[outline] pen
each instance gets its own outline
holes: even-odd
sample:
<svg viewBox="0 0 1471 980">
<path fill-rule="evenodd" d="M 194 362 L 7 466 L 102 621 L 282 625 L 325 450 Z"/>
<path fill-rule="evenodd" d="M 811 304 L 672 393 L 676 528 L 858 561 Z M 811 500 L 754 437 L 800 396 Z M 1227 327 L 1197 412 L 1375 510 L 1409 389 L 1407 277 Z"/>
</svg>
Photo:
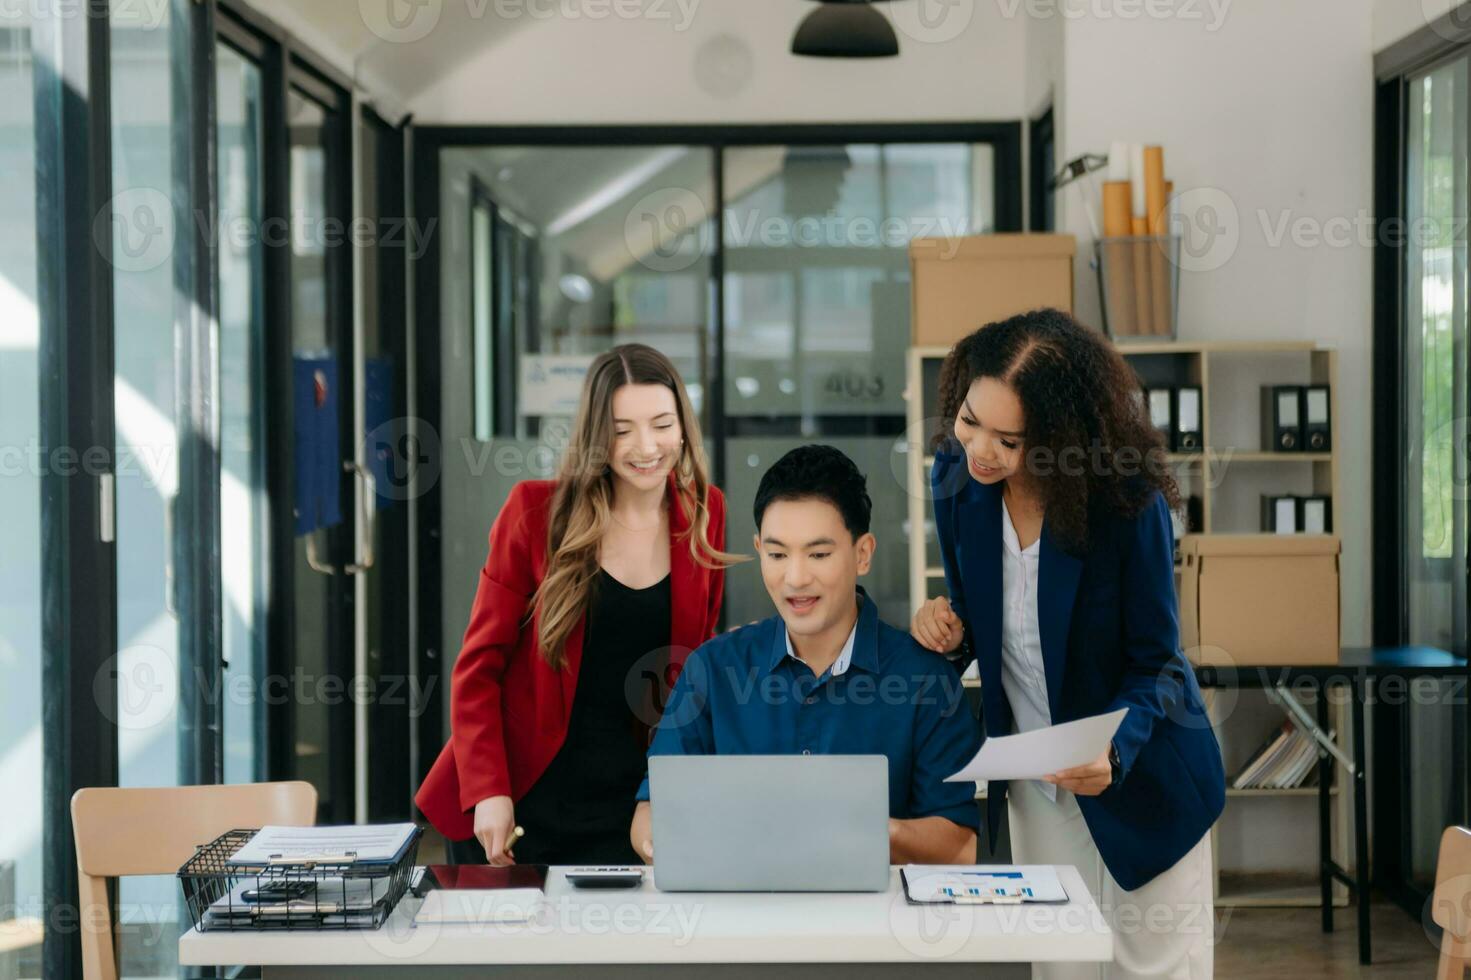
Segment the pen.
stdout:
<svg viewBox="0 0 1471 980">
<path fill-rule="evenodd" d="M 507 855 L 511 854 L 512 849 L 517 841 L 526 835 L 524 830 L 520 825 L 516 825 L 511 833 L 503 850 Z"/>
</svg>

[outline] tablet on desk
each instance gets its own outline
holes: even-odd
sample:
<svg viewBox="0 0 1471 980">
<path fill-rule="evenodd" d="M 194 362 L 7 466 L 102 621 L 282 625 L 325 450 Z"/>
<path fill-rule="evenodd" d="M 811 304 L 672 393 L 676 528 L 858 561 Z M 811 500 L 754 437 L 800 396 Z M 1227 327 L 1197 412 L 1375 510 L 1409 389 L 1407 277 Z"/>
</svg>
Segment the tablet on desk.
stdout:
<svg viewBox="0 0 1471 980">
<path fill-rule="evenodd" d="M 527 864 L 498 867 L 487 865 L 428 865 L 420 891 L 424 893 L 435 889 L 454 890 L 492 890 L 532 888 L 544 891 L 548 872 L 548 864 Z"/>
</svg>

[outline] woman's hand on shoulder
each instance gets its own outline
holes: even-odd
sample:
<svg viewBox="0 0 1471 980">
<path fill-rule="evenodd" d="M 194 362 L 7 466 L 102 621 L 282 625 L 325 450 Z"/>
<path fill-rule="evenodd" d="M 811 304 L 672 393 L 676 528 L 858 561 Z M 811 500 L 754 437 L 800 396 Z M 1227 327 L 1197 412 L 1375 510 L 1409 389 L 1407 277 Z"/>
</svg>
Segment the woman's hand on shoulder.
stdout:
<svg viewBox="0 0 1471 980">
<path fill-rule="evenodd" d="M 953 610 L 947 597 L 942 596 L 927 600 L 914 615 L 911 625 L 911 635 L 923 646 L 932 652 L 948 654 L 954 651 L 960 646 L 964 636 L 964 627 L 959 617 Z"/>
</svg>

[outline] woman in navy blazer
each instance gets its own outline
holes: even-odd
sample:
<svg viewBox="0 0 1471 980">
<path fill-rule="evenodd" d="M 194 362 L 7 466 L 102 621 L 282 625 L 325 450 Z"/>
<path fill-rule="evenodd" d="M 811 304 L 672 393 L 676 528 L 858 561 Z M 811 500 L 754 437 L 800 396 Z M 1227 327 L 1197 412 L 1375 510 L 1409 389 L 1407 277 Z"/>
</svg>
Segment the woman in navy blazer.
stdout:
<svg viewBox="0 0 1471 980">
<path fill-rule="evenodd" d="M 987 326 L 958 343 L 941 369 L 942 416 L 955 427 L 938 449 L 932 476 L 936 525 L 949 595 L 927 601 L 913 618 L 913 636 L 932 650 L 979 661 L 985 732 L 991 737 L 1127 708 L 1109 750 L 1091 763 L 1041 780 L 989 784 L 986 821 L 993 848 L 1002 805 L 1008 805 L 1014 858 L 1020 863 L 1075 864 L 1084 875 L 1115 931 L 1115 961 L 1101 970 L 1108 977 L 1201 977 L 1211 975 L 1212 907 L 1209 830 L 1224 807 L 1224 765 L 1193 673 L 1179 646 L 1171 510 L 1179 506 L 1179 492 L 1165 465 L 1163 443 L 1145 416 L 1136 375 L 1106 340 L 1059 311 L 1043 309 Z M 1100 968 L 1042 964 L 1033 976 L 1100 976 Z"/>
</svg>

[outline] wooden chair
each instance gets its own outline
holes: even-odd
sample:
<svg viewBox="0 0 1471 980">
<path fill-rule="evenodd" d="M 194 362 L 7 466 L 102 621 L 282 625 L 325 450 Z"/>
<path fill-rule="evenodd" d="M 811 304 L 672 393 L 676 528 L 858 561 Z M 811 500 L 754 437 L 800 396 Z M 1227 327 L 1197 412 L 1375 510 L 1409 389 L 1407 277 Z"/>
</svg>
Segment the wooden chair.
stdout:
<svg viewBox="0 0 1471 980">
<path fill-rule="evenodd" d="M 298 782 L 153 788 L 84 788 L 73 794 L 71 808 L 79 877 L 83 971 L 87 980 L 115 980 L 119 976 L 116 931 L 108 895 L 108 879 L 124 876 L 174 874 L 197 849 L 230 829 L 259 827 L 266 824 L 308 826 L 315 823 L 318 793 L 310 783 Z"/>
<path fill-rule="evenodd" d="M 1443 930 L 1437 980 L 1462 980 L 1465 971 L 1471 964 L 1471 829 L 1453 825 L 1445 830 L 1440 843 L 1432 905 L 1432 918 Z"/>
</svg>

